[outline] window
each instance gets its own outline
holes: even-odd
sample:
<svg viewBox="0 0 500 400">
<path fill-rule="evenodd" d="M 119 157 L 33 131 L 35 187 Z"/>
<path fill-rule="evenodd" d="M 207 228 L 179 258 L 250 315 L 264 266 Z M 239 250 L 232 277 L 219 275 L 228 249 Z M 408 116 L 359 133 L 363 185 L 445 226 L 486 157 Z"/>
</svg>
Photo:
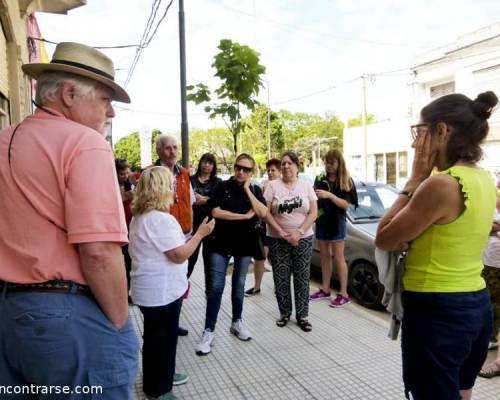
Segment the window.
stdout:
<svg viewBox="0 0 500 400">
<path fill-rule="evenodd" d="M 479 70 L 473 72 L 474 83 L 474 87 L 476 95 L 483 92 L 488 91 L 492 91 L 496 93 L 496 94 L 500 93 L 500 65 L 496 65 L 490 67 Z M 500 113 L 498 107 L 492 114 L 488 122 L 495 121 L 500 121 Z"/>
<path fill-rule="evenodd" d="M 0 95 L 0 130 L 1 130 L 7 127 L 11 124 L 10 117 L 10 107 L 8 99 L 1 94 Z"/>
<path fill-rule="evenodd" d="M 384 155 L 382 154 L 375 154 L 375 181 L 378 182 L 384 182 Z"/>
<path fill-rule="evenodd" d="M 388 184 L 395 185 L 396 183 L 396 153 L 387 153 L 386 156 L 386 183 Z"/>
<path fill-rule="evenodd" d="M 452 82 L 449 82 L 431 87 L 430 90 L 430 95 L 431 99 L 433 99 L 446 95 L 451 94 L 455 92 L 455 84 L 452 80 Z"/>
<path fill-rule="evenodd" d="M 398 154 L 398 158 L 399 178 L 407 178 L 408 174 L 408 161 L 407 152 L 399 152 Z"/>
</svg>

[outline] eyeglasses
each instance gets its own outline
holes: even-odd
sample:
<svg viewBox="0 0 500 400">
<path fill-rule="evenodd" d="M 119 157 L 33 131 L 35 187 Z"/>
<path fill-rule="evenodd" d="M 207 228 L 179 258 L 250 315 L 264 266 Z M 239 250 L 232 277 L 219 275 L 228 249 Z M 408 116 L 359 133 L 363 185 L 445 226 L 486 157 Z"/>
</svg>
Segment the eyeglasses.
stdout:
<svg viewBox="0 0 500 400">
<path fill-rule="evenodd" d="M 251 173 L 252 172 L 252 168 L 236 164 L 234 166 L 235 171 L 242 171 L 247 174 Z"/>
<path fill-rule="evenodd" d="M 425 132 L 429 130 L 429 124 L 427 123 L 421 123 L 419 124 L 411 125 L 411 131 L 412 139 L 415 140 L 420 133 Z"/>
</svg>

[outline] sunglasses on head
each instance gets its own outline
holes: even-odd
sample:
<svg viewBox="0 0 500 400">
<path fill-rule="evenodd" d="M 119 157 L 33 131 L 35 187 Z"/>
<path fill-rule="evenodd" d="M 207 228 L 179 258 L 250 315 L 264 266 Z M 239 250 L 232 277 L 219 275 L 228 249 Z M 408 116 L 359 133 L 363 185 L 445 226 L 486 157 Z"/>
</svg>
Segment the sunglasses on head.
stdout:
<svg viewBox="0 0 500 400">
<path fill-rule="evenodd" d="M 236 171 L 242 171 L 247 174 L 252 172 L 252 168 L 240 165 L 239 164 L 235 164 L 234 167 Z"/>
</svg>

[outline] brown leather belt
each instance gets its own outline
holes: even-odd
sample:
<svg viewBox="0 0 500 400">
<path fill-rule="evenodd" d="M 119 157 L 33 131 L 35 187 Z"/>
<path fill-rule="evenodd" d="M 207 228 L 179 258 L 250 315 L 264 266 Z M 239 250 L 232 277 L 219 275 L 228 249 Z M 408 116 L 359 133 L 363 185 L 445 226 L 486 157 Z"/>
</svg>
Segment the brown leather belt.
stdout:
<svg viewBox="0 0 500 400">
<path fill-rule="evenodd" d="M 5 282 L 0 280 L 0 291 L 6 290 L 6 292 L 44 292 L 59 293 L 80 294 L 90 296 L 92 296 L 89 286 L 76 283 L 71 281 L 59 280 L 37 283 L 28 283 L 24 284 L 20 283 Z"/>
</svg>

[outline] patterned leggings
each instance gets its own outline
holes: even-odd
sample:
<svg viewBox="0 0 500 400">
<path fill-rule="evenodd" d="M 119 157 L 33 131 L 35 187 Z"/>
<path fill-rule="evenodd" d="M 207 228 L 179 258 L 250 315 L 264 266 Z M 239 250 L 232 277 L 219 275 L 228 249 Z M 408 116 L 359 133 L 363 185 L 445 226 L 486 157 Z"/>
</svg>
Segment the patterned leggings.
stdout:
<svg viewBox="0 0 500 400">
<path fill-rule="evenodd" d="M 297 319 L 304 319 L 308 317 L 309 299 L 310 264 L 312 255 L 312 247 L 313 237 L 311 236 L 300 240 L 298 246 L 291 246 L 286 240 L 274 238 L 269 238 L 269 259 L 273 269 L 273 275 L 278 305 L 281 316 L 290 316 L 292 312 L 291 284 L 290 279 L 293 273 L 293 281 L 295 300 L 296 315 Z"/>
<path fill-rule="evenodd" d="M 493 311 L 493 328 L 491 341 L 496 341 L 499 339 L 497 338 L 500 328 L 500 268 L 495 267 L 485 266 L 483 270 L 482 275 L 486 282 L 489 293 Z"/>
</svg>

